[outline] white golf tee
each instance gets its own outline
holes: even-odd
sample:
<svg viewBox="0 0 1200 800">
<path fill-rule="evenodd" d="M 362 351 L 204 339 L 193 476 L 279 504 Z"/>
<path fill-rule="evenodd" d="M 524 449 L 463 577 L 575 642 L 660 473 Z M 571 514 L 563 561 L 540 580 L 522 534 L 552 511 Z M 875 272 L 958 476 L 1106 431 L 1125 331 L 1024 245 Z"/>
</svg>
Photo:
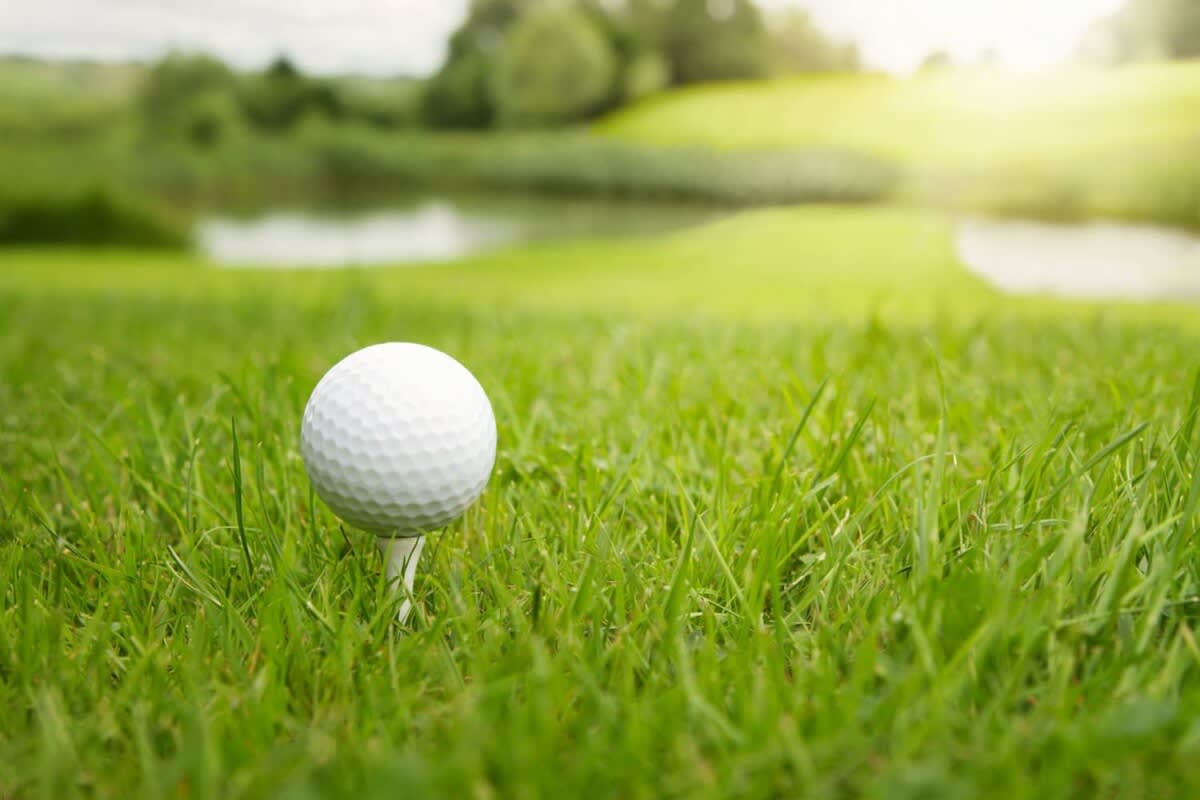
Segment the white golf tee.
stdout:
<svg viewBox="0 0 1200 800">
<path fill-rule="evenodd" d="M 425 538 L 423 535 L 410 537 L 377 537 L 376 542 L 385 562 L 388 581 L 396 591 L 403 592 L 405 598 L 397 613 L 397 621 L 403 625 L 412 609 L 412 596 L 415 573 Z"/>
</svg>

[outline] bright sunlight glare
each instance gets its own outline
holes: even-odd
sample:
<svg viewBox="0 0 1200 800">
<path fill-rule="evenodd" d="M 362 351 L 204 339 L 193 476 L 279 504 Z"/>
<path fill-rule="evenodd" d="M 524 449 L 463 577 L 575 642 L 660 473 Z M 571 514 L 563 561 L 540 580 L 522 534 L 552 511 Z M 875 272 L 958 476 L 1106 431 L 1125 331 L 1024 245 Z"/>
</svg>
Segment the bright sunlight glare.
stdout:
<svg viewBox="0 0 1200 800">
<path fill-rule="evenodd" d="M 1090 25 L 1120 8 L 1124 0 L 760 0 L 760 5 L 771 10 L 797 6 L 808 9 L 825 29 L 858 42 L 865 59 L 874 66 L 896 73 L 913 72 L 931 52 L 944 51 L 957 62 L 974 63 L 988 56 L 1006 68 L 1032 72 L 1067 61 Z"/>
</svg>

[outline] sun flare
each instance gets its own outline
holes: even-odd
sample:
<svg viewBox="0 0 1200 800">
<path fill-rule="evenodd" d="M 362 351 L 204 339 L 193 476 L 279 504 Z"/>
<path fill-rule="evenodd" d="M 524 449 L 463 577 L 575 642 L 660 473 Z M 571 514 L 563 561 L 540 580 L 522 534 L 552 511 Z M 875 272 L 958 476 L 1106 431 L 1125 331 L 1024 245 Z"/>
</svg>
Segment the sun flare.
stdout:
<svg viewBox="0 0 1200 800">
<path fill-rule="evenodd" d="M 1124 0 L 906 0 L 902 2 L 882 2 L 878 0 L 762 0 L 762 5 L 770 10 L 789 6 L 807 8 L 829 30 L 858 41 L 866 59 L 875 66 L 898 73 L 912 72 L 932 52 L 943 51 L 955 60 L 969 63 L 987 59 L 1010 69 L 1026 71 L 1048 68 L 1068 59 L 1091 24 L 1118 9 Z"/>
</svg>

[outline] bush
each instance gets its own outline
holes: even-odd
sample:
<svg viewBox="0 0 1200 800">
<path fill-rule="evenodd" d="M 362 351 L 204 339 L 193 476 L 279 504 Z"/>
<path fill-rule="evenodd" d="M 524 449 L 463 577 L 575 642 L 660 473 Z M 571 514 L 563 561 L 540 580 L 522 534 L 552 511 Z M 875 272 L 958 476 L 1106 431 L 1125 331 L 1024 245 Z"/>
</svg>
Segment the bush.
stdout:
<svg viewBox="0 0 1200 800">
<path fill-rule="evenodd" d="M 139 103 L 143 126 L 152 137 L 187 141 L 209 147 L 220 139 L 229 114 L 221 108 L 231 109 L 237 79 L 223 63 L 209 57 L 174 53 L 168 56 L 154 66 L 148 73 L 141 88 Z"/>
<path fill-rule="evenodd" d="M 282 58 L 275 61 L 264 73 L 245 82 L 239 93 L 243 111 L 252 124 L 265 131 L 280 132 L 290 130 L 307 116 L 337 120 L 345 114 L 344 104 L 336 88 L 325 82 L 305 77 L 288 61 Z"/>
<path fill-rule="evenodd" d="M 668 88 L 670 81 L 670 66 L 659 53 L 642 53 L 632 58 L 626 66 L 624 72 L 621 99 L 625 102 L 632 102 Z"/>
<path fill-rule="evenodd" d="M 113 192 L 104 188 L 91 188 L 71 192 L 0 196 L 0 244 L 21 244 L 128 245 L 162 247 L 182 247 L 188 242 L 188 236 L 182 224 L 165 211 L 149 202 Z"/>
<path fill-rule="evenodd" d="M 245 129 L 245 122 L 237 103 L 229 92 L 212 92 L 195 98 L 190 104 L 180 109 L 176 122 L 177 128 L 175 136 L 196 149 L 214 149 L 239 136 Z"/>
<path fill-rule="evenodd" d="M 751 0 L 673 0 L 669 3 L 651 3 L 652 8 L 662 7 L 661 17 L 654 23 L 658 30 L 657 45 L 670 64 L 673 82 L 679 84 L 762 77 L 768 73 L 770 44 L 761 13 Z"/>
<path fill-rule="evenodd" d="M 581 119 L 599 110 L 610 97 L 617 70 L 616 57 L 608 40 L 588 16 L 576 11 L 554 9 L 532 13 L 522 19 L 510 33 L 499 58 L 493 90 L 500 121 L 512 125 L 544 125 L 565 123 Z"/>
<path fill-rule="evenodd" d="M 859 70 L 861 66 L 858 50 L 854 44 L 835 40 L 822 31 L 807 12 L 793 10 L 776 15 L 771 21 L 770 30 L 772 69 L 779 74 L 798 74 L 828 72 L 850 72 Z"/>
<path fill-rule="evenodd" d="M 431 126 L 437 128 L 486 128 L 492 124 L 495 114 L 489 83 L 492 66 L 491 59 L 481 52 L 472 51 L 448 63 L 428 81 L 422 101 L 424 119 Z"/>
<path fill-rule="evenodd" d="M 313 129 L 306 133 L 302 146 L 318 166 L 315 177 L 326 191 L 377 189 L 420 184 L 712 202 L 744 205 L 814 202 L 875 202 L 890 198 L 902 177 L 898 169 L 876 159 L 844 152 L 822 151 L 726 152 L 697 148 L 665 148 L 637 145 L 578 134 L 435 135 L 417 134 L 383 137 L 369 130 Z"/>
</svg>

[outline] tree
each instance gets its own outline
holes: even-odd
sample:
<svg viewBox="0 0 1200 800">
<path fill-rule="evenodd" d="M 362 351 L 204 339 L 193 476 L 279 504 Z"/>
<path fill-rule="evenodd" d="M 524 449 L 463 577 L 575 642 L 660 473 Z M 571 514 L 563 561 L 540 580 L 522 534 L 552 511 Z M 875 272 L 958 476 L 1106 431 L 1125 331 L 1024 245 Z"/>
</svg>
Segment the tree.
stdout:
<svg viewBox="0 0 1200 800">
<path fill-rule="evenodd" d="M 587 14 L 576 10 L 547 8 L 529 13 L 511 30 L 498 59 L 494 85 L 494 99 L 499 119 L 506 124 L 560 124 L 581 119 L 599 110 L 612 95 L 617 69 L 617 59 L 610 42 Z"/>
<path fill-rule="evenodd" d="M 1163 39 L 1167 56 L 1174 59 L 1184 59 L 1200 56 L 1200 4 L 1193 0 L 1156 0 L 1162 6 L 1160 22 Z"/>
<path fill-rule="evenodd" d="M 149 70 L 140 89 L 138 103 L 142 124 L 147 134 L 158 140 L 179 140 L 201 148 L 215 147 L 228 137 L 231 130 L 242 124 L 234 97 L 236 77 L 223 63 L 206 55 L 175 52 L 165 57 Z"/>
<path fill-rule="evenodd" d="M 1200 4 L 1194 0 L 1129 0 L 1125 7 L 1112 16 L 1100 22 L 1087 32 L 1079 47 L 1079 57 L 1088 62 L 1106 64 L 1155 59 L 1186 59 L 1200 56 Z"/>
<path fill-rule="evenodd" d="M 246 82 L 241 91 L 241 103 L 247 117 L 255 126 L 268 131 L 288 131 L 308 115 L 336 119 L 343 117 L 344 109 L 340 96 L 332 86 L 324 82 L 307 78 L 286 57 L 279 57 L 262 74 Z"/>
<path fill-rule="evenodd" d="M 629 0 L 624 5 L 633 25 L 643 32 L 653 49 L 660 53 L 669 67 L 673 84 L 760 77 L 769 71 L 769 39 L 761 14 L 751 0 Z"/>
<path fill-rule="evenodd" d="M 541 3 L 537 0 L 473 0 L 467 18 L 450 39 L 446 61 L 438 72 L 428 81 L 422 101 L 423 114 L 427 122 L 436 127 L 451 128 L 484 128 L 493 124 L 496 118 L 496 107 L 492 97 L 491 74 L 496 66 L 496 61 L 508 32 L 524 14 Z"/>
<path fill-rule="evenodd" d="M 928 54 L 923 60 L 919 68 L 920 72 L 925 73 L 936 72 L 946 70 L 952 68 L 954 63 L 950 53 L 943 49 L 936 49 Z"/>
<path fill-rule="evenodd" d="M 426 85 L 421 104 L 424 118 L 430 125 L 440 128 L 487 128 L 493 123 L 496 115 L 491 95 L 490 75 L 493 65 L 493 59 L 479 50 L 470 50 L 447 62 Z"/>
<path fill-rule="evenodd" d="M 856 71 L 861 68 L 858 50 L 854 44 L 835 41 L 817 27 L 808 12 L 793 10 L 775 16 L 770 20 L 769 30 L 771 41 L 772 66 L 775 71 L 783 73 L 838 72 Z"/>
</svg>

